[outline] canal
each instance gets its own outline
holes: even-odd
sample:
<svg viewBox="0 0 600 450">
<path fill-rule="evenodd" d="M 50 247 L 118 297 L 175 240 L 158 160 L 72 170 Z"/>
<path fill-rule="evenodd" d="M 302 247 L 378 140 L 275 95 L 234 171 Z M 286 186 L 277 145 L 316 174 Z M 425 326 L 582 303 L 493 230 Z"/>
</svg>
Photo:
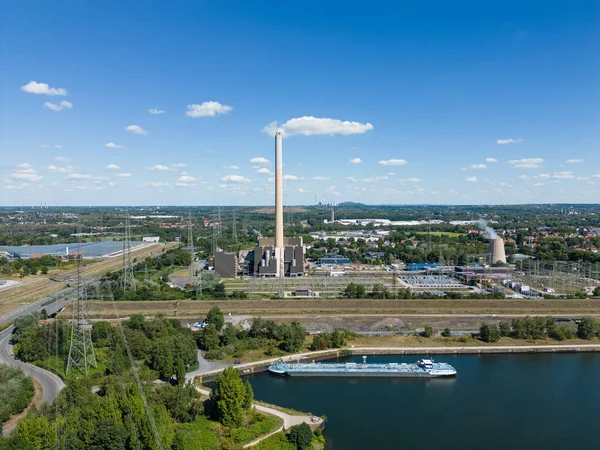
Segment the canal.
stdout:
<svg viewBox="0 0 600 450">
<path fill-rule="evenodd" d="M 441 356 L 436 359 L 450 363 L 457 369 L 458 375 L 452 379 L 361 378 L 281 378 L 265 373 L 253 375 L 249 379 L 259 400 L 327 417 L 325 436 L 328 450 L 379 449 L 433 449 L 448 450 L 471 449 L 501 450 L 508 449 L 539 449 L 600 448 L 600 435 L 596 429 L 600 424 L 600 354 L 575 354 L 503 355 L 473 355 Z M 368 362 L 415 362 L 419 356 L 369 356 Z M 340 360 L 362 362 L 360 355 Z"/>
</svg>

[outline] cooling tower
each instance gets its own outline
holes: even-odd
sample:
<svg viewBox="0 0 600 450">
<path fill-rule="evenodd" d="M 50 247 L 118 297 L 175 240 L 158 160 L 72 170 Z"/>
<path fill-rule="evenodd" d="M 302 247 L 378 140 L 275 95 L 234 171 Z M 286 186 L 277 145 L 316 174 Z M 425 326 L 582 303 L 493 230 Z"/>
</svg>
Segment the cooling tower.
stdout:
<svg viewBox="0 0 600 450">
<path fill-rule="evenodd" d="M 503 239 L 500 238 L 490 240 L 489 246 L 490 260 L 490 264 L 494 264 L 500 262 L 507 264 L 505 252 Z"/>
</svg>

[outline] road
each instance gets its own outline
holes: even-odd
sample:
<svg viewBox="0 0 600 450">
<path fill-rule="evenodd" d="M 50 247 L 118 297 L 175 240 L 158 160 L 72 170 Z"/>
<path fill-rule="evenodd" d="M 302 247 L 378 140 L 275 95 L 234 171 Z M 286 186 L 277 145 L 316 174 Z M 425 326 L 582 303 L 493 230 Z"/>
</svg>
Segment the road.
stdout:
<svg viewBox="0 0 600 450">
<path fill-rule="evenodd" d="M 18 365 L 23 370 L 25 374 L 39 382 L 43 394 L 42 401 L 37 405 L 38 409 L 44 402 L 51 404 L 65 385 L 61 378 L 55 374 L 44 369 L 38 367 L 31 364 L 25 363 L 14 358 L 12 350 L 12 346 L 9 342 L 12 335 L 13 328 L 12 326 L 0 333 L 0 364 Z M 13 427 L 4 430 L 4 434 L 10 434 L 17 424 L 16 422 Z"/>
</svg>

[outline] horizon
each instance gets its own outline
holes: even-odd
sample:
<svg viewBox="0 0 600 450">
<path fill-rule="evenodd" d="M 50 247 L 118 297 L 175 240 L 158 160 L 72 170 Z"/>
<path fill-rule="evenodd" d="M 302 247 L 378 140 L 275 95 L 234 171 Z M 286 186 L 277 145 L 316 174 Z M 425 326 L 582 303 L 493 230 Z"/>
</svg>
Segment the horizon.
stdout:
<svg viewBox="0 0 600 450">
<path fill-rule="evenodd" d="M 593 204 L 600 196 L 600 134 L 598 130 L 600 74 L 600 3 L 588 0 L 573 4 L 557 2 L 540 9 L 536 2 L 509 1 L 497 6 L 476 3 L 444 5 L 379 3 L 371 8 L 354 9 L 345 2 L 286 4 L 222 2 L 215 4 L 145 2 L 142 10 L 137 4 L 114 1 L 54 4 L 35 0 L 0 4 L 2 31 L 0 57 L 6 67 L 0 85 L 0 152 L 0 205 L 34 206 L 41 203 L 99 207 L 118 199 L 122 204 L 267 205 L 274 204 L 274 132 L 283 133 L 284 203 L 299 205 L 351 202 L 379 205 L 382 198 L 394 205 Z"/>
</svg>

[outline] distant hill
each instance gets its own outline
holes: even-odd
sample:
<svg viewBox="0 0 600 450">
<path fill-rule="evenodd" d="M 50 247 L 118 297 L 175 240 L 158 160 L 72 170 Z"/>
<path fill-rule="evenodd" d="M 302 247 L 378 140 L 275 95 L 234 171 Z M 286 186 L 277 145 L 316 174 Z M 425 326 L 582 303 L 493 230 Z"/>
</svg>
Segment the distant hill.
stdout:
<svg viewBox="0 0 600 450">
<path fill-rule="evenodd" d="M 362 203 L 352 202 L 341 202 L 343 203 L 339 203 L 337 206 L 341 208 L 364 208 L 366 205 Z"/>
</svg>

